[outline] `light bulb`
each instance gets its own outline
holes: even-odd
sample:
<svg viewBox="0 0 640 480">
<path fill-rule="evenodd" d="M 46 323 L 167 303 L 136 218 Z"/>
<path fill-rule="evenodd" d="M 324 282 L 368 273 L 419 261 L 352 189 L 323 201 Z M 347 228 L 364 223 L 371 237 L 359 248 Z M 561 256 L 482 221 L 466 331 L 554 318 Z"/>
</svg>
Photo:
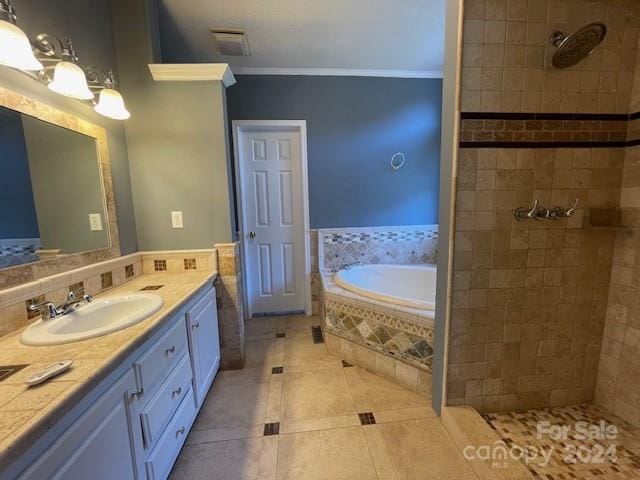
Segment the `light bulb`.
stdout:
<svg viewBox="0 0 640 480">
<path fill-rule="evenodd" d="M 62 95 L 77 99 L 88 100 L 94 98 L 94 94 L 89 90 L 85 74 L 79 66 L 69 61 L 63 60 L 56 64 L 53 76 L 53 81 L 49 83 L 48 88 L 53 91 Z"/>
<path fill-rule="evenodd" d="M 26 34 L 20 28 L 6 20 L 0 20 L 0 65 L 6 66 L 22 70 L 29 70 L 38 71 L 43 69 L 43 65 L 37 60 L 33 53 L 30 42 Z"/>
<path fill-rule="evenodd" d="M 104 88 L 99 95 L 99 100 L 94 108 L 97 113 L 110 118 L 118 120 L 125 120 L 130 118 L 130 112 L 126 109 L 122 95 L 118 91 L 111 88 Z"/>
</svg>

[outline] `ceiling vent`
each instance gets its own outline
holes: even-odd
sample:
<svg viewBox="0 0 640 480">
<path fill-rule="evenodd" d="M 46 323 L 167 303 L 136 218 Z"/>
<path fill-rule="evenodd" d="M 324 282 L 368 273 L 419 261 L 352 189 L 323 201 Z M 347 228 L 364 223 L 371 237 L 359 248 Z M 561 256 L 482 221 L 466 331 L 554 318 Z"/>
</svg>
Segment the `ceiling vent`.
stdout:
<svg viewBox="0 0 640 480">
<path fill-rule="evenodd" d="M 248 39 L 246 34 L 243 30 L 221 29 L 211 29 L 214 44 L 222 55 L 235 56 L 251 56 Z"/>
</svg>

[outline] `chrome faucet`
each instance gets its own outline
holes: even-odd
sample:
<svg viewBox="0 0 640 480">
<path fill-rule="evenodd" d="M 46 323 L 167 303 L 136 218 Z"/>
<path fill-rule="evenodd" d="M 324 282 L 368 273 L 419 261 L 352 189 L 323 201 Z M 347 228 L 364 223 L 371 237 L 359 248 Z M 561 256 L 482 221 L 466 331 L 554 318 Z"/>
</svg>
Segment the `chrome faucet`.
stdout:
<svg viewBox="0 0 640 480">
<path fill-rule="evenodd" d="M 39 311 L 42 316 L 42 320 L 44 321 L 66 315 L 73 311 L 83 302 L 90 303 L 94 298 L 90 295 L 86 294 L 80 299 L 76 298 L 75 292 L 69 292 L 66 302 L 58 306 L 48 300 L 39 304 L 33 304 L 29 306 L 29 311 Z"/>
</svg>

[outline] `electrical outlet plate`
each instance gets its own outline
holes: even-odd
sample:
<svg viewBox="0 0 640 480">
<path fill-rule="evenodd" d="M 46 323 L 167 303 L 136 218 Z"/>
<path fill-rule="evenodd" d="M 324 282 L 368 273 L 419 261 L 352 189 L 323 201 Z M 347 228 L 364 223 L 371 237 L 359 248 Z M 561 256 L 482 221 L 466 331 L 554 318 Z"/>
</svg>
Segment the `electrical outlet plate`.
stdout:
<svg viewBox="0 0 640 480">
<path fill-rule="evenodd" d="M 102 231 L 103 229 L 101 214 L 99 213 L 91 213 L 93 214 L 89 214 L 89 218 L 90 228 L 91 231 Z"/>
<path fill-rule="evenodd" d="M 172 211 L 171 214 L 172 228 L 175 229 L 182 229 L 183 227 L 183 216 L 182 211 Z"/>
</svg>

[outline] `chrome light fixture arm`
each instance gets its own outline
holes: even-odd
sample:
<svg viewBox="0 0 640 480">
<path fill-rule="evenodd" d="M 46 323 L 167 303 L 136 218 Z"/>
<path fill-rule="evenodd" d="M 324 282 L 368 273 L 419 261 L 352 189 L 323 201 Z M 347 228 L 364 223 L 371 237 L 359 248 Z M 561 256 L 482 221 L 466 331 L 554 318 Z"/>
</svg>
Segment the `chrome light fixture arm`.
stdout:
<svg viewBox="0 0 640 480">
<path fill-rule="evenodd" d="M 17 15 L 10 0 L 0 0 L 0 37 L 10 39 L 10 42 L 0 42 L 0 65 L 15 69 L 32 78 L 48 86 L 53 91 L 68 97 L 80 100 L 93 106 L 99 114 L 112 118 L 121 120 L 129 118 L 130 113 L 126 110 L 121 94 L 115 90 L 115 80 L 112 70 L 102 70 L 93 66 L 84 68 L 78 64 L 78 57 L 70 38 L 63 42 L 59 37 L 46 33 L 41 33 L 31 40 L 17 25 Z M 95 97 L 104 90 L 110 90 L 103 100 Z M 16 49 L 16 43 L 22 46 Z"/>
</svg>

